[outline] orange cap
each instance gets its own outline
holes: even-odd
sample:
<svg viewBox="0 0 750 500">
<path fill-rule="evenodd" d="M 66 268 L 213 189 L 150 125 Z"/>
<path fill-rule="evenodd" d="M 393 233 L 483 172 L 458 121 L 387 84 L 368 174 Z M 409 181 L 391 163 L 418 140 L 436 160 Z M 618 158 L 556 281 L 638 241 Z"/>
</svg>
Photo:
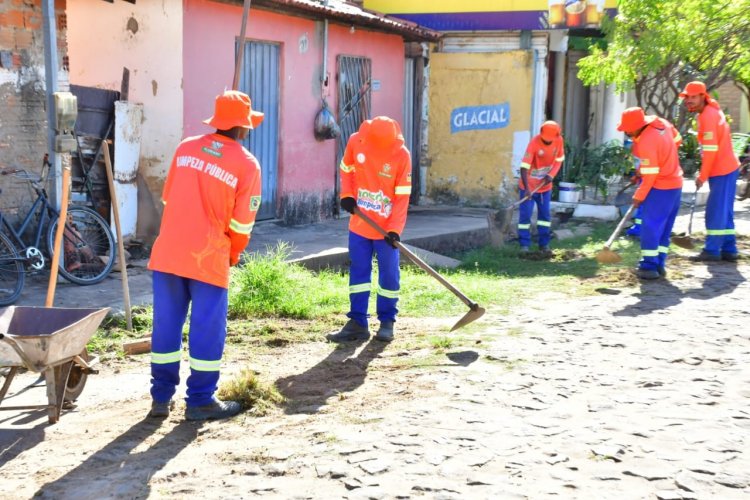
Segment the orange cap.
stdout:
<svg viewBox="0 0 750 500">
<path fill-rule="evenodd" d="M 623 111 L 620 122 L 618 125 L 617 130 L 627 133 L 632 133 L 649 124 L 655 120 L 656 116 L 652 115 L 646 116 L 642 108 L 638 107 L 631 107 Z"/>
<path fill-rule="evenodd" d="M 252 129 L 256 128 L 263 120 L 264 113 L 252 110 L 251 101 L 250 97 L 245 93 L 233 90 L 229 90 L 216 97 L 215 104 L 215 111 L 212 117 L 203 122 L 214 127 L 219 130 L 227 130 L 237 127 L 242 127 Z"/>
<path fill-rule="evenodd" d="M 709 98 L 706 87 L 704 83 L 699 81 L 693 81 L 686 84 L 685 89 L 678 96 L 683 99 L 688 96 L 698 95 L 702 94 Z"/>
<path fill-rule="evenodd" d="M 552 120 L 548 120 L 543 123 L 540 130 L 540 135 L 544 141 L 551 142 L 558 137 L 561 133 L 561 129 L 558 123 Z"/>
</svg>

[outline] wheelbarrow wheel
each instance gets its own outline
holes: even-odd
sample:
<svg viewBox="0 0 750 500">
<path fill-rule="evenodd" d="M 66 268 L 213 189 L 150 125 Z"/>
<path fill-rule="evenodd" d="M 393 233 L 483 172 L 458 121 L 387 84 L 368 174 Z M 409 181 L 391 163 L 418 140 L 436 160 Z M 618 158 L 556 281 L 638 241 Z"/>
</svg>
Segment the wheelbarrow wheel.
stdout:
<svg viewBox="0 0 750 500">
<path fill-rule="evenodd" d="M 76 363 L 73 363 L 66 385 L 64 397 L 64 401 L 69 402 L 75 401 L 81 394 L 85 386 L 88 375 L 81 366 Z M 79 355 L 84 361 L 88 361 L 89 357 L 86 348 Z"/>
</svg>

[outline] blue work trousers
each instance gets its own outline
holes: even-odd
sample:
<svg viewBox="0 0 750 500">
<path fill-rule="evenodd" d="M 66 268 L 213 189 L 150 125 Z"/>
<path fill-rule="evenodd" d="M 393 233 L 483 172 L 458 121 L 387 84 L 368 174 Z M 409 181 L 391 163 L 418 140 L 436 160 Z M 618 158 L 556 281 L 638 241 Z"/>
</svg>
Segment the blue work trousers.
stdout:
<svg viewBox="0 0 750 500">
<path fill-rule="evenodd" d="M 736 189 L 736 183 L 739 173 L 739 168 L 732 173 L 721 176 L 709 177 L 709 185 L 710 189 L 705 212 L 706 236 L 704 251 L 712 255 L 729 254 L 734 254 L 738 252 L 736 244 L 736 235 L 734 221 L 734 200 Z"/>
<path fill-rule="evenodd" d="M 226 321 L 228 301 L 227 290 L 207 283 L 166 273 L 153 271 L 153 288 L 154 300 L 151 373 L 152 377 L 151 395 L 155 402 L 167 402 L 172 398 L 180 381 L 179 372 L 182 347 L 182 332 L 189 305 L 191 309 L 188 341 L 189 345 L 190 375 L 187 380 L 187 393 L 186 402 L 188 406 L 203 406 L 211 403 L 218 384 L 220 366 L 226 337 Z"/>
<path fill-rule="evenodd" d="M 373 263 L 373 254 L 377 255 L 378 269 L 378 282 L 376 306 L 377 316 L 380 322 L 394 322 L 398 312 L 397 305 L 400 286 L 399 252 L 383 239 L 371 240 L 350 231 L 349 238 L 350 274 L 349 281 L 350 303 L 350 311 L 347 316 L 363 326 L 367 327 L 368 317 L 368 307 L 371 285 L 371 278 Z"/>
<path fill-rule="evenodd" d="M 641 205 L 642 209 L 642 220 L 640 240 L 641 246 L 641 259 L 639 265 L 640 269 L 655 270 L 665 267 L 667 257 L 669 250 L 671 232 L 680 207 L 682 188 L 664 190 L 652 188 Z"/>
<path fill-rule="evenodd" d="M 518 231 L 519 243 L 521 247 L 529 247 L 531 243 L 531 235 L 530 231 L 532 214 L 535 206 L 537 207 L 537 223 L 538 241 L 539 247 L 544 247 L 549 246 L 551 226 L 550 204 L 551 198 L 551 190 L 541 193 L 536 193 L 528 200 L 522 203 L 519 208 L 519 216 Z M 526 194 L 525 190 L 519 188 L 519 199 L 523 199 Z"/>
</svg>

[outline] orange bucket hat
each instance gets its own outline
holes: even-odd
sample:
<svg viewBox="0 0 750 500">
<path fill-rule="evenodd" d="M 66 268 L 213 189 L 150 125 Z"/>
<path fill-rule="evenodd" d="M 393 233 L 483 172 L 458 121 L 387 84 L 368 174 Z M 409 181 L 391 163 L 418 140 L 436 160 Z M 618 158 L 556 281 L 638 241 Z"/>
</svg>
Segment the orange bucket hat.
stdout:
<svg viewBox="0 0 750 500">
<path fill-rule="evenodd" d="M 550 142 L 557 138 L 561 133 L 561 129 L 558 123 L 552 120 L 548 120 L 543 123 L 540 129 L 540 134 L 543 140 Z"/>
<path fill-rule="evenodd" d="M 706 96 L 706 97 L 710 97 L 707 92 L 706 86 L 703 82 L 697 81 L 694 81 L 687 83 L 683 91 L 678 96 L 683 99 L 688 96 L 698 95 L 702 94 Z"/>
<path fill-rule="evenodd" d="M 252 110 L 251 100 L 249 96 L 241 91 L 229 90 L 216 97 L 215 102 L 215 111 L 212 117 L 203 121 L 205 123 L 219 130 L 228 130 L 235 127 L 242 127 L 252 129 L 256 128 L 264 120 L 264 113 Z"/>
<path fill-rule="evenodd" d="M 631 107 L 623 111 L 620 122 L 616 130 L 628 133 L 634 132 L 651 123 L 657 118 L 653 115 L 646 116 L 642 108 L 638 107 Z"/>
<path fill-rule="evenodd" d="M 684 99 L 689 96 L 702 95 L 704 96 L 707 104 L 718 108 L 719 106 L 717 102 L 709 95 L 706 88 L 705 83 L 698 81 L 693 81 L 686 84 L 685 88 L 679 95 L 680 99 Z"/>
</svg>

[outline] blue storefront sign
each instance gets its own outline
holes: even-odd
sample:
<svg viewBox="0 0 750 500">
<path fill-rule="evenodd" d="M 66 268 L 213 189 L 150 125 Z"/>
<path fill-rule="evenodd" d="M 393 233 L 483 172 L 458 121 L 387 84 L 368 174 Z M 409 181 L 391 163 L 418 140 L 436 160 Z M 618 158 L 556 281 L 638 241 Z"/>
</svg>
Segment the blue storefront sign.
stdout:
<svg viewBox="0 0 750 500">
<path fill-rule="evenodd" d="M 451 113 L 451 133 L 454 134 L 460 132 L 472 130 L 476 130 L 499 129 L 508 126 L 510 117 L 510 103 L 503 103 L 496 105 L 475 106 L 456 108 Z"/>
</svg>

